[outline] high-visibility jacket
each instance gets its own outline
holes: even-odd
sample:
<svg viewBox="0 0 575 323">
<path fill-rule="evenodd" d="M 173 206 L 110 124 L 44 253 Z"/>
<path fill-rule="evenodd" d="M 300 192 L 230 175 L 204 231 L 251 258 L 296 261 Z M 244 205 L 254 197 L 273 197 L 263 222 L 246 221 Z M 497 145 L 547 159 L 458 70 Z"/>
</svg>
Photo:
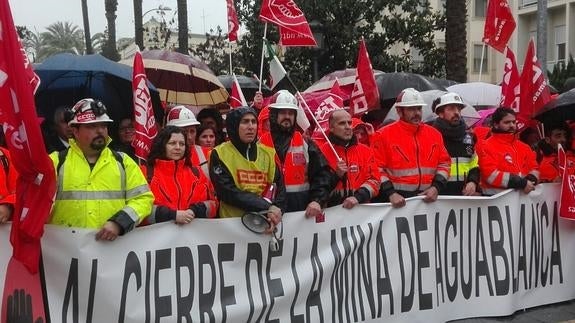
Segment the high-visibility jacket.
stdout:
<svg viewBox="0 0 575 323">
<path fill-rule="evenodd" d="M 432 184 L 441 190 L 449 178 L 451 159 L 444 145 L 443 138 L 439 131 L 427 124 L 415 125 L 399 120 L 382 128 L 373 136 L 373 151 L 381 173 L 382 191 L 386 198 L 394 192 L 399 190 L 402 195 L 413 195 L 430 187 Z"/>
<path fill-rule="evenodd" d="M 197 218 L 214 218 L 217 214 L 218 203 L 215 197 L 212 184 L 196 166 L 185 165 L 184 160 L 166 160 L 156 159 L 151 169 L 152 174 L 148 174 L 148 166 L 141 166 L 143 173 L 149 180 L 150 189 L 153 193 L 155 198 L 154 205 L 152 212 L 146 220 L 147 223 L 153 223 L 162 222 L 175 219 L 176 211 L 181 210 L 191 209 Z"/>
<path fill-rule="evenodd" d="M 543 157 L 540 163 L 539 168 L 540 174 L 540 178 L 539 178 L 541 182 L 556 182 L 560 180 L 562 176 L 562 171 L 559 164 L 558 160 L 557 153 L 554 153 Z M 566 151 L 566 154 L 568 166 L 571 166 L 575 164 L 575 154 L 570 151 Z"/>
<path fill-rule="evenodd" d="M 220 161 L 227 169 L 233 178 L 234 184 L 239 190 L 249 192 L 259 196 L 273 183 L 276 175 L 276 163 L 275 150 L 266 146 L 259 144 L 254 144 L 257 151 L 257 158 L 253 161 L 247 160 L 236 148 L 232 142 L 226 142 L 214 148 Z M 219 215 L 221 218 L 232 217 L 240 217 L 244 214 L 247 207 L 243 209 L 239 207 L 231 205 L 225 202 L 225 198 L 220 198 L 220 204 Z"/>
<path fill-rule="evenodd" d="M 128 232 L 144 218 L 150 214 L 152 208 L 154 197 L 143 174 L 136 163 L 123 152 L 122 166 L 110 148 L 104 148 L 92 169 L 75 141 L 71 138 L 70 145 L 65 161 L 58 170 L 59 160 L 58 151 L 50 154 L 57 174 L 58 184 L 57 194 L 49 223 L 73 227 L 92 228 L 99 228 L 108 221 L 114 221 L 121 227 L 123 233 Z M 108 144 L 112 140 L 108 139 Z"/>
<path fill-rule="evenodd" d="M 308 179 L 307 168 L 309 161 L 308 146 L 303 137 L 299 132 L 294 132 L 290 144 L 283 163 L 278 157 L 277 161 L 281 169 L 284 176 L 284 181 L 287 193 L 296 192 L 308 191 L 310 187 Z M 270 132 L 266 132 L 260 139 L 260 143 L 270 148 L 274 149 L 274 143 Z"/>
<path fill-rule="evenodd" d="M 483 143 L 482 148 L 479 152 L 479 163 L 481 178 L 481 186 L 485 195 L 492 195 L 498 193 L 508 188 L 521 188 L 525 187 L 528 178 L 537 183 L 539 176 L 539 169 L 536 159 L 536 154 L 529 146 L 517 139 L 516 134 L 504 133 L 492 133 L 490 137 Z"/>
<path fill-rule="evenodd" d="M 190 148 L 190 158 L 192 165 L 199 167 L 207 178 L 209 178 L 209 156 L 212 148 L 205 147 L 198 145 L 192 145 Z"/>
<path fill-rule="evenodd" d="M 0 169 L 0 204 L 7 204 L 14 205 L 15 201 L 16 184 L 18 177 L 18 172 L 14 166 L 8 149 L 0 147 L 0 162 L 1 160 Z"/>
<path fill-rule="evenodd" d="M 327 205 L 330 206 L 341 204 L 347 197 L 353 196 L 357 198 L 360 203 L 365 203 L 369 201 L 378 194 L 380 185 L 380 174 L 371 148 L 358 142 L 354 135 L 351 141 L 346 143 L 330 134 L 330 140 L 338 156 L 336 156 L 331 148 L 329 143 L 324 143 L 320 148 L 324 155 L 327 159 L 330 166 L 334 171 L 337 169 L 338 157 L 345 161 L 348 167 L 348 171 L 337 183 L 331 195 Z"/>
</svg>

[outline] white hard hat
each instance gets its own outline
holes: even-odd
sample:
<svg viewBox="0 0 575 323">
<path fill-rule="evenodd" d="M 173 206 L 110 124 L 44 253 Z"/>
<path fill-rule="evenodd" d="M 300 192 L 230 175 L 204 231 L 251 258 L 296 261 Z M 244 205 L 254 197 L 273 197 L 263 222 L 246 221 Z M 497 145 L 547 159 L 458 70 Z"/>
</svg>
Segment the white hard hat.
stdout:
<svg viewBox="0 0 575 323">
<path fill-rule="evenodd" d="M 419 91 L 418 91 L 413 88 L 406 88 L 400 92 L 396 99 L 395 106 L 398 107 L 402 107 L 427 106 L 423 99 Z"/>
<path fill-rule="evenodd" d="M 77 102 L 67 113 L 69 113 L 67 117 L 68 125 L 83 124 L 87 124 L 105 122 L 112 123 L 113 121 L 107 114 L 107 110 L 105 105 L 100 101 L 95 100 L 90 98 L 86 98 Z"/>
<path fill-rule="evenodd" d="M 465 107 L 465 104 L 461 98 L 457 93 L 450 92 L 443 95 L 438 98 L 433 102 L 432 109 L 434 113 L 437 113 L 437 109 L 444 106 L 452 104 L 461 106 L 462 108 Z"/>
<path fill-rule="evenodd" d="M 297 100 L 293 94 L 286 90 L 280 90 L 274 95 L 275 99 L 274 103 L 270 104 L 269 106 L 270 108 L 279 109 L 285 109 L 298 110 L 298 104 Z"/>
<path fill-rule="evenodd" d="M 167 121 L 166 125 L 169 126 L 183 127 L 200 125 L 192 111 L 182 105 L 178 105 L 171 108 L 168 113 L 167 117 Z"/>
</svg>

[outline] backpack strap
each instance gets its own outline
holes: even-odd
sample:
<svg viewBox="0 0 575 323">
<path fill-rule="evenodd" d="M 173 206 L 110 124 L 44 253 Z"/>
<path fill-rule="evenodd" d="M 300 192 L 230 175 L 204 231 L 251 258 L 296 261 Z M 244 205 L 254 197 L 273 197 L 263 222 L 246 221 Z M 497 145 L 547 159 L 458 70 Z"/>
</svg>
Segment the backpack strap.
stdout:
<svg viewBox="0 0 575 323">
<path fill-rule="evenodd" d="M 125 166 L 123 160 L 123 153 L 113 150 L 111 150 L 114 157 L 119 165 L 121 181 L 121 185 L 122 191 L 126 192 L 126 177 Z M 66 159 L 69 149 L 69 147 L 63 150 L 58 151 L 58 163 L 56 169 L 58 178 L 58 182 L 61 183 L 63 179 L 60 178 L 60 171 Z"/>
</svg>

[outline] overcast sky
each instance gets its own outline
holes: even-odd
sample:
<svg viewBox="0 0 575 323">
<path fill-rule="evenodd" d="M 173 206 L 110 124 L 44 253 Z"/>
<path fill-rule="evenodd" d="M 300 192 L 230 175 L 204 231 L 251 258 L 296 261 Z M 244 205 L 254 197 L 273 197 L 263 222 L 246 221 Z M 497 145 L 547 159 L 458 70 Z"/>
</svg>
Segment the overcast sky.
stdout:
<svg viewBox="0 0 575 323">
<path fill-rule="evenodd" d="M 81 5 L 81 0 L 9 0 L 15 24 L 27 26 L 31 30 L 45 31 L 45 27 L 57 21 L 69 21 L 75 24 L 81 29 L 83 28 Z M 227 31 L 226 0 L 188 0 L 188 20 L 190 31 L 194 33 L 204 33 L 220 24 L 225 34 Z M 124 37 L 134 37 L 133 14 L 133 2 L 129 0 L 118 0 L 118 6 L 116 22 L 117 39 Z M 90 16 L 90 31 L 92 35 L 104 31 L 106 24 L 104 0 L 88 0 L 88 9 Z M 173 9 L 166 12 L 166 18 L 171 18 L 176 12 L 177 7 L 176 0 L 143 0 L 143 13 L 160 5 Z M 156 15 L 155 10 L 145 15 L 144 22 Z"/>
</svg>

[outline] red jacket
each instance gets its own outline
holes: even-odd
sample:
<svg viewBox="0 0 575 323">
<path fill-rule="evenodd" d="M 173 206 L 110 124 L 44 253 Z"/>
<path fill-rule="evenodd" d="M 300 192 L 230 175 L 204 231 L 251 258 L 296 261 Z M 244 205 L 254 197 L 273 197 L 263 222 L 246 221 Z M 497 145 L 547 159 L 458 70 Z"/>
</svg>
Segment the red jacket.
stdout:
<svg viewBox="0 0 575 323">
<path fill-rule="evenodd" d="M 485 194 L 492 195 L 509 188 L 524 188 L 528 179 L 537 182 L 539 177 L 539 167 L 536 161 L 536 154 L 529 146 L 517 139 L 516 134 L 502 133 L 492 133 L 490 137 L 485 141 L 479 153 L 479 163 L 481 178 L 481 186 Z"/>
<path fill-rule="evenodd" d="M 561 170 L 559 168 L 558 158 L 556 153 L 543 157 L 540 163 L 539 168 L 540 173 L 539 180 L 542 182 L 559 182 L 562 176 Z M 567 162 L 571 164 L 575 163 L 575 155 L 570 151 L 566 151 Z"/>
<path fill-rule="evenodd" d="M 17 171 L 12 162 L 8 149 L 1 147 L 0 148 L 0 204 L 7 204 L 14 205 L 15 201 L 16 184 L 18 176 Z"/>
<path fill-rule="evenodd" d="M 330 134 L 330 139 L 339 157 L 346 161 L 348 168 L 348 172 L 337 183 L 328 202 L 328 206 L 341 204 L 345 198 L 352 196 L 356 197 L 360 203 L 368 202 L 379 193 L 380 181 L 381 174 L 380 174 L 371 148 L 365 145 L 358 143 L 355 135 L 350 143 L 344 143 L 339 139 Z M 336 171 L 338 159 L 327 141 L 320 148 L 327 160 L 331 168 Z"/>
<path fill-rule="evenodd" d="M 191 209 L 197 218 L 214 218 L 217 214 L 218 203 L 215 197 L 212 184 L 196 166 L 194 169 L 184 164 L 183 160 L 176 161 L 172 160 L 163 160 L 157 159 L 153 168 L 153 175 L 149 182 L 150 188 L 155 197 L 154 206 L 152 213 L 147 219 L 149 223 L 163 222 L 175 219 L 175 211 L 180 210 Z M 144 175 L 148 178 L 148 168 L 145 166 L 141 166 Z"/>
<path fill-rule="evenodd" d="M 432 126 L 425 124 L 415 125 L 399 120 L 378 130 L 372 139 L 372 147 L 381 173 L 382 193 L 386 198 L 397 190 L 403 195 L 413 195 L 428 188 L 433 185 L 440 191 L 446 185 L 450 172 L 451 159 L 446 149 L 441 133 Z"/>
</svg>

